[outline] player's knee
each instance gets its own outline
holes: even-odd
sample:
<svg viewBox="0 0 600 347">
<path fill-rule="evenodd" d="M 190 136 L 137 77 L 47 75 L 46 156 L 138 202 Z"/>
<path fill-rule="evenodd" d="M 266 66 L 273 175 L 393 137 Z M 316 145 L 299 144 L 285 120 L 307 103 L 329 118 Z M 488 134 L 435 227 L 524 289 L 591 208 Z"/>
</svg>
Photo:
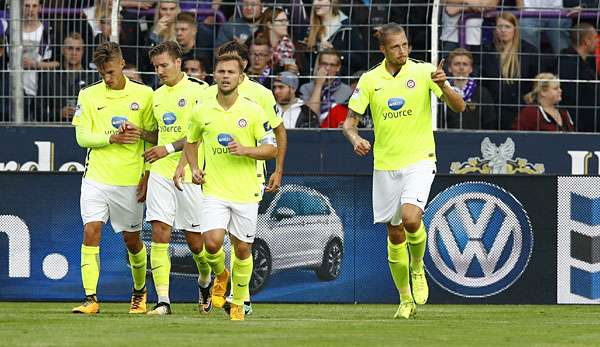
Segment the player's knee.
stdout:
<svg viewBox="0 0 600 347">
<path fill-rule="evenodd" d="M 215 241 L 217 240 L 207 239 L 206 239 L 204 243 L 204 247 L 208 253 L 215 254 L 222 248 L 222 245 L 218 244 L 219 243 Z"/>
<path fill-rule="evenodd" d="M 139 232 L 123 232 L 123 239 L 126 246 L 129 251 L 130 252 L 136 254 L 142 249 L 143 245 L 143 244 L 140 237 Z"/>
<path fill-rule="evenodd" d="M 399 244 L 405 241 L 406 237 L 405 236 L 404 228 L 403 228 L 402 224 L 396 226 L 389 224 L 387 225 L 388 233 L 388 237 L 392 244 Z"/>
<path fill-rule="evenodd" d="M 188 241 L 188 246 L 191 252 L 195 254 L 199 254 L 203 249 L 203 243 L 201 242 L 192 241 Z"/>
<path fill-rule="evenodd" d="M 242 260 L 246 259 L 251 256 L 251 244 L 240 242 L 238 242 L 235 246 L 234 250 L 237 258 L 241 260 Z"/>
<path fill-rule="evenodd" d="M 405 221 L 403 217 L 403 224 L 406 231 L 412 233 L 416 232 L 419 228 L 421 223 L 421 218 L 412 217 L 406 219 Z"/>
</svg>

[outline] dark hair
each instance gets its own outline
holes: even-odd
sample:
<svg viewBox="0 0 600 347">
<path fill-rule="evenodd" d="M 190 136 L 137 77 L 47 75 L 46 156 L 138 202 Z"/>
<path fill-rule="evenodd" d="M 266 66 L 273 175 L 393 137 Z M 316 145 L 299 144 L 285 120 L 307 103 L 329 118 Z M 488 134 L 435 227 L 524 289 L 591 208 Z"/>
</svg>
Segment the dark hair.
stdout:
<svg viewBox="0 0 600 347">
<path fill-rule="evenodd" d="M 406 36 L 406 32 L 402 26 L 394 22 L 390 22 L 390 23 L 383 25 L 379 31 L 378 40 L 380 45 L 385 45 L 387 35 L 392 34 L 397 34 L 404 33 Z"/>
<path fill-rule="evenodd" d="M 199 63 L 202 70 L 206 71 L 206 65 L 204 61 L 202 59 L 198 58 L 192 58 L 188 59 L 185 59 L 187 60 L 183 61 L 182 65 L 185 66 L 185 63 L 192 61 L 195 61 Z"/>
<path fill-rule="evenodd" d="M 573 26 L 570 33 L 570 37 L 572 45 L 577 46 L 581 45 L 585 38 L 591 33 L 595 33 L 595 27 L 591 24 L 586 22 L 582 22 Z"/>
<path fill-rule="evenodd" d="M 171 58 L 176 59 L 180 59 L 183 55 L 182 49 L 178 43 L 174 41 L 164 41 L 150 49 L 148 54 L 151 61 L 154 57 L 166 52 Z"/>
<path fill-rule="evenodd" d="M 104 42 L 98 46 L 94 52 L 93 57 L 93 62 L 98 69 L 109 61 L 113 59 L 118 58 L 123 59 L 122 52 L 120 47 L 118 43 L 112 42 Z"/>
<path fill-rule="evenodd" d="M 271 47 L 270 44 L 269 40 L 266 38 L 261 36 L 257 36 L 251 43 L 251 45 L 258 46 L 266 46 L 264 45 Z"/>
<path fill-rule="evenodd" d="M 342 58 L 338 51 L 334 48 L 328 48 L 323 50 L 318 54 L 317 60 L 320 64 L 321 60 L 321 57 L 324 55 L 335 55 L 338 59 L 341 64 Z"/>
<path fill-rule="evenodd" d="M 179 22 L 186 23 L 194 26 L 198 26 L 197 25 L 196 15 L 190 12 L 181 12 L 177 14 L 176 19 L 176 23 Z"/>
<path fill-rule="evenodd" d="M 237 61 L 240 69 L 240 73 L 242 73 L 244 69 L 244 64 L 241 57 L 237 54 L 233 54 L 229 53 L 231 54 L 225 54 L 217 56 L 215 64 L 215 71 L 217 70 L 216 67 L 219 63 L 224 62 L 233 61 Z"/>
<path fill-rule="evenodd" d="M 223 44 L 216 49 L 217 56 L 229 54 L 237 54 L 242 60 L 249 61 L 249 55 L 247 46 L 238 42 L 234 40 L 235 41 L 230 41 Z"/>
</svg>

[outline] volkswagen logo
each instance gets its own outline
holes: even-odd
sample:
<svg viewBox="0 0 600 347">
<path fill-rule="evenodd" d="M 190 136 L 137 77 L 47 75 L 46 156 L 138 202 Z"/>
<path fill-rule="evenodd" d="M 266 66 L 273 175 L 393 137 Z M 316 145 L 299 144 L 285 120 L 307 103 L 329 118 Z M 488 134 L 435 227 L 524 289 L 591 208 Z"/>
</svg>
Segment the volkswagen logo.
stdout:
<svg viewBox="0 0 600 347">
<path fill-rule="evenodd" d="M 529 217 L 520 202 L 511 194 L 498 186 L 483 182 L 468 182 L 454 185 L 445 190 L 433 199 L 425 212 L 424 221 L 428 230 L 428 244 L 425 257 L 426 269 L 432 279 L 443 288 L 457 295 L 467 297 L 486 297 L 500 293 L 512 285 L 526 269 L 533 249 L 533 234 Z"/>
</svg>

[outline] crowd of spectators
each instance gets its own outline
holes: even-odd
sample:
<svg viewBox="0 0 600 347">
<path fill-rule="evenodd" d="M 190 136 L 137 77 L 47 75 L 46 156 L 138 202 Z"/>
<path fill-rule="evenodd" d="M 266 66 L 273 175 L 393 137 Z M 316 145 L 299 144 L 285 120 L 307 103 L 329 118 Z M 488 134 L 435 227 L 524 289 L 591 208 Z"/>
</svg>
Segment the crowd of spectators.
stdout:
<svg viewBox="0 0 600 347">
<path fill-rule="evenodd" d="M 377 36 L 380 25 L 392 21 L 405 25 L 411 46 L 411 57 L 431 62 L 430 43 L 431 3 L 424 0 L 397 1 L 381 0 L 198 0 L 164 0 L 130 1 L 122 0 L 118 11 L 117 36 L 122 47 L 127 66 L 127 77 L 154 87 L 159 83 L 147 56 L 148 48 L 166 40 L 176 40 L 184 52 L 182 68 L 188 75 L 210 82 L 215 48 L 224 42 L 235 40 L 248 46 L 250 55 L 246 74 L 274 92 L 279 112 L 288 128 L 339 127 L 346 115 L 348 100 L 360 75 L 381 61 Z M 466 112 L 457 113 L 443 107 L 438 114 L 438 123 L 441 128 L 504 130 L 600 131 L 600 95 L 596 82 L 599 78 L 597 20 L 598 0 L 441 0 L 439 55 L 447 59 L 445 65 L 453 86 L 461 92 L 468 105 Z M 91 59 L 94 47 L 112 37 L 112 0 L 23 0 L 22 29 L 25 107 L 26 121 L 70 121 L 73 115 L 78 91 L 98 79 Z M 11 121 L 9 97 L 7 1 L 0 1 L 0 121 Z M 373 126 L 368 116 L 361 124 L 366 127 Z M 547 107 L 548 100 L 555 100 L 554 108 Z M 551 89 L 555 98 L 546 97 Z"/>
</svg>

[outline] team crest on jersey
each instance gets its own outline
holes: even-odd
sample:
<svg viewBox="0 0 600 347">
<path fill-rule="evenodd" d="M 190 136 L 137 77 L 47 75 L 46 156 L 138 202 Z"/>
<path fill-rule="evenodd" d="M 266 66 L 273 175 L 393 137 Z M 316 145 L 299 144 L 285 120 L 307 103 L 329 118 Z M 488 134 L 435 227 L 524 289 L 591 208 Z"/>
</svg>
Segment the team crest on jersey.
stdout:
<svg viewBox="0 0 600 347">
<path fill-rule="evenodd" d="M 136 102 L 132 102 L 134 103 L 131 103 L 130 108 L 131 110 L 136 111 L 140 109 L 140 105 Z"/>
<path fill-rule="evenodd" d="M 245 128 L 247 126 L 247 122 L 244 118 L 238 120 L 238 126 L 241 128 Z"/>
<path fill-rule="evenodd" d="M 183 98 L 178 101 L 178 106 L 183 108 L 184 106 L 185 108 L 186 102 L 187 101 Z"/>
<path fill-rule="evenodd" d="M 406 85 L 407 87 L 412 89 L 413 88 L 416 86 L 416 82 L 414 80 L 410 79 L 406 82 Z"/>
</svg>

